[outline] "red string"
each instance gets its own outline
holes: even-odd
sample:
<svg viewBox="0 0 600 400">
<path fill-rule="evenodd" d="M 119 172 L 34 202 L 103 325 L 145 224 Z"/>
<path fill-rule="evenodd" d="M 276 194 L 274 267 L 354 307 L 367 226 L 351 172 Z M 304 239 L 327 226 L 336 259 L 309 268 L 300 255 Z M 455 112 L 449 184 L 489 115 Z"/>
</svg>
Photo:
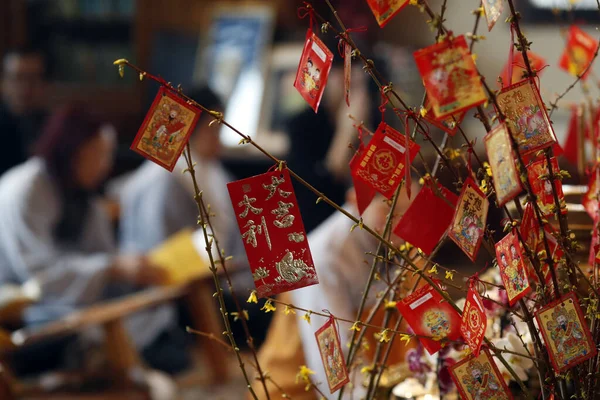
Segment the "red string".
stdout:
<svg viewBox="0 0 600 400">
<path fill-rule="evenodd" d="M 303 2 L 304 6 L 298 8 L 297 15 L 299 19 L 303 19 L 307 17 L 308 15 L 309 19 L 309 31 L 312 32 L 313 30 L 313 24 L 315 23 L 314 10 L 311 4 L 307 2 Z"/>
<path fill-rule="evenodd" d="M 344 44 L 348 45 L 347 41 L 349 41 L 349 37 L 348 34 L 354 32 L 366 32 L 368 27 L 364 26 L 360 26 L 362 27 L 354 28 L 349 28 L 344 32 L 342 32 L 338 35 L 335 37 L 339 37 L 338 47 L 338 51 L 341 57 L 344 58 Z"/>
<path fill-rule="evenodd" d="M 383 122 L 387 104 L 388 104 L 389 100 L 386 94 L 387 89 L 388 91 L 388 86 L 383 86 L 385 87 L 382 87 L 380 92 L 381 94 L 381 103 L 379 107 L 379 111 L 380 111 L 382 115 L 381 122 Z"/>
</svg>

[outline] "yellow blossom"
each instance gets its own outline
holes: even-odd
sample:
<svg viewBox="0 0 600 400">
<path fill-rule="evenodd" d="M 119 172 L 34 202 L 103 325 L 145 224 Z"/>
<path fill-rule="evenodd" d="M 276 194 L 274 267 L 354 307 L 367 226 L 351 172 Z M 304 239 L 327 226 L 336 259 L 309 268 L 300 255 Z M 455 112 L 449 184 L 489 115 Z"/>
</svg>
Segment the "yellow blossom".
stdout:
<svg viewBox="0 0 600 400">
<path fill-rule="evenodd" d="M 489 164 L 489 163 L 484 161 L 483 164 L 483 166 L 487 175 L 490 177 L 494 176 L 492 174 L 491 168 Z"/>
<path fill-rule="evenodd" d="M 372 370 L 373 372 L 373 366 L 365 366 L 360 369 L 361 374 L 366 374 L 364 375 L 371 373 Z"/>
<path fill-rule="evenodd" d="M 397 303 L 394 301 L 385 301 L 384 309 L 393 309 L 395 308 Z"/>
<path fill-rule="evenodd" d="M 249 303 L 255 303 L 259 302 L 257 300 L 256 292 L 257 291 L 253 290 L 250 295 L 247 301 Z"/>
<path fill-rule="evenodd" d="M 436 274 L 438 273 L 437 264 L 436 264 L 432 266 L 427 272 L 430 274 Z"/>
<path fill-rule="evenodd" d="M 417 0 L 410 0 L 409 3 L 410 5 L 417 6 L 419 3 L 419 1 Z"/>
<path fill-rule="evenodd" d="M 305 390 L 306 391 L 310 390 L 310 388 L 312 384 L 310 379 L 310 375 L 314 375 L 316 373 L 310 369 L 305 365 L 301 365 L 300 370 L 296 376 L 296 383 L 298 383 L 300 379 L 305 383 L 306 383 Z"/>
<path fill-rule="evenodd" d="M 271 300 L 267 300 L 261 310 L 263 310 L 267 313 L 270 312 L 274 312 L 276 309 L 277 308 L 273 305 Z"/>
<path fill-rule="evenodd" d="M 474 63 L 475 65 L 477 60 L 477 57 L 478 59 L 477 54 L 473 54 L 471 55 Z"/>
<path fill-rule="evenodd" d="M 454 271 L 447 270 L 446 272 L 445 270 L 445 279 L 452 280 L 453 280 L 454 275 Z"/>
<path fill-rule="evenodd" d="M 405 334 L 401 334 L 400 337 L 400 341 L 405 341 L 405 346 L 406 346 L 410 343 L 411 337 L 412 339 L 411 335 Z"/>
<path fill-rule="evenodd" d="M 354 322 L 352 326 L 351 326 L 349 330 L 356 331 L 356 332 L 360 332 L 361 330 L 360 325 L 359 327 L 359 322 L 357 321 L 358 322 Z"/>
<path fill-rule="evenodd" d="M 306 320 L 309 325 L 311 323 L 311 319 L 310 317 L 311 313 L 310 311 L 306 313 L 305 313 L 302 318 L 302 319 Z"/>
<path fill-rule="evenodd" d="M 292 314 L 296 314 L 295 310 L 291 307 L 289 306 L 291 305 L 286 305 L 286 306 L 284 310 L 284 314 L 287 315 Z"/>
<path fill-rule="evenodd" d="M 389 331 L 387 328 L 378 334 L 379 336 L 379 342 L 383 343 L 384 342 L 386 343 L 390 341 L 391 339 L 390 334 L 389 336 Z"/>
<path fill-rule="evenodd" d="M 423 119 L 427 114 L 427 109 L 425 107 L 421 107 L 420 110 L 420 114 Z"/>
</svg>

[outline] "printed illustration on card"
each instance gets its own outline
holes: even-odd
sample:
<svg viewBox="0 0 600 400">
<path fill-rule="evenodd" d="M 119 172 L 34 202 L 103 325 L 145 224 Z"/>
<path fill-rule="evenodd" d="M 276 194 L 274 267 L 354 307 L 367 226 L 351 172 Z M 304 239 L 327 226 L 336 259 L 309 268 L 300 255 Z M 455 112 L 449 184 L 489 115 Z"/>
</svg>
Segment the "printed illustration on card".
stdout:
<svg viewBox="0 0 600 400">
<path fill-rule="evenodd" d="M 383 27 L 399 12 L 407 5 L 409 4 L 409 0 L 366 0 L 373 13 L 376 19 L 379 26 Z"/>
<path fill-rule="evenodd" d="M 153 102 L 149 111 L 132 144 L 131 149 L 168 170 L 172 171 L 186 144 L 192 132 L 201 113 L 199 109 L 189 105 L 177 95 L 163 87 L 161 87 Z"/>
<path fill-rule="evenodd" d="M 308 244 L 304 227 L 288 170 L 284 168 L 282 172 L 278 170 L 227 184 L 228 189 L 253 276 L 258 295 L 264 297 L 318 283 L 316 272 Z"/>
<path fill-rule="evenodd" d="M 481 191 L 473 179 L 469 177 L 464 183 L 462 192 L 460 196 L 452 224 L 448 235 L 463 251 L 470 259 L 474 262 L 481 243 L 486 225 L 489 203 L 488 199 Z"/>
<path fill-rule="evenodd" d="M 546 346 L 549 352 L 555 372 L 560 373 L 596 355 L 597 351 L 575 293 L 571 293 L 548 305 L 536 313 L 536 318 Z"/>
<path fill-rule="evenodd" d="M 532 290 L 527 277 L 525 263 L 518 237 L 514 231 L 509 233 L 501 240 L 495 246 L 497 262 L 501 277 L 511 306 L 515 304 L 520 299 L 529 293 Z"/>
<path fill-rule="evenodd" d="M 481 297 L 477 291 L 475 282 L 472 279 L 471 282 L 463 311 L 460 330 L 462 336 L 473 352 L 477 356 L 479 355 L 482 342 L 484 338 L 487 325 L 487 318 Z"/>
<path fill-rule="evenodd" d="M 486 399 L 492 400 L 512 400 L 513 398 L 507 386 L 488 350 L 486 348 L 478 357 L 474 356 L 467 357 L 450 368 L 451 376 L 460 394 L 462 399 L 467 400 Z"/>
<path fill-rule="evenodd" d="M 538 89 L 534 79 L 526 79 L 504 89 L 498 94 L 497 99 L 501 112 L 505 115 L 507 124 L 511 131 L 513 136 L 519 147 L 519 151 L 523 154 L 528 154 L 543 148 L 551 146 L 556 142 L 556 138 Z"/>
<path fill-rule="evenodd" d="M 553 215 L 553 212 L 555 204 L 552 186 L 549 179 L 541 179 L 542 176 L 549 176 L 549 170 L 547 161 L 543 159 L 530 164 L 527 169 L 528 178 L 533 191 L 537 198 L 537 203 L 541 212 L 544 217 Z M 562 207 L 565 203 L 564 195 L 562 189 L 562 182 L 558 179 L 554 179 L 554 183 L 559 201 Z M 559 172 L 558 162 L 555 157 L 551 157 L 551 165 L 553 173 L 555 174 Z M 566 215 L 567 209 L 563 208 L 561 212 Z"/>
<path fill-rule="evenodd" d="M 589 64 L 593 61 L 595 52 L 599 42 L 593 37 L 574 25 L 569 28 L 569 34 L 564 51 L 559 61 L 559 67 L 574 76 L 578 76 L 586 72 L 581 79 L 586 79 L 589 74 L 590 70 L 585 71 Z"/>
<path fill-rule="evenodd" d="M 545 250 L 545 244 L 543 239 L 543 235 L 535 215 L 532 204 L 528 203 L 524 208 L 523 217 L 519 228 L 521 236 L 531 251 L 535 254 Z M 546 235 L 551 253 L 551 257 L 555 262 L 563 256 L 562 252 L 550 230 L 546 227 Z M 527 275 L 529 281 L 538 284 L 540 283 L 540 279 L 529 258 L 525 257 L 524 259 Z M 549 263 L 542 261 L 540 263 L 540 273 L 546 286 L 551 284 L 551 276 Z"/>
<path fill-rule="evenodd" d="M 522 190 L 522 186 L 513 155 L 509 134 L 504 124 L 501 124 L 485 136 L 484 142 L 490 166 L 494 180 L 494 187 L 496 194 L 498 204 L 501 206 L 516 197 Z"/>
<path fill-rule="evenodd" d="M 460 329 L 461 317 L 457 312 L 431 285 L 427 285 L 414 292 L 397 304 L 397 307 L 415 334 L 432 338 L 418 338 L 430 354 L 434 354 L 442 348 L 441 340 L 445 338 L 452 340 L 457 340 L 460 336 Z"/>
<path fill-rule="evenodd" d="M 332 64 L 333 54 L 319 38 L 309 29 L 305 44 L 296 75 L 294 86 L 314 111 L 317 112 L 327 81 Z"/>
<path fill-rule="evenodd" d="M 420 146 L 409 139 L 408 146 L 406 142 L 406 137 L 383 122 L 378 127 L 373 137 L 367 146 L 361 158 L 352 171 L 352 175 L 360 179 L 368 184 L 388 199 L 392 198 L 405 173 L 405 168 L 411 168 L 405 165 L 408 151 L 408 158 L 411 164 L 419 150 Z"/>
<path fill-rule="evenodd" d="M 446 40 L 415 52 L 414 57 L 425 86 L 436 119 L 443 119 L 449 116 L 476 106 L 485 102 L 487 98 L 482 86 L 472 57 L 467 46 L 464 36 L 459 36 L 452 40 Z"/>
<path fill-rule="evenodd" d="M 326 375 L 331 393 L 333 393 L 350 381 L 341 345 L 339 333 L 334 318 L 330 318 L 315 334 Z"/>
<path fill-rule="evenodd" d="M 504 0 L 482 0 L 482 5 L 484 10 L 489 32 L 491 31 L 495 24 L 501 16 L 504 8 Z"/>
</svg>

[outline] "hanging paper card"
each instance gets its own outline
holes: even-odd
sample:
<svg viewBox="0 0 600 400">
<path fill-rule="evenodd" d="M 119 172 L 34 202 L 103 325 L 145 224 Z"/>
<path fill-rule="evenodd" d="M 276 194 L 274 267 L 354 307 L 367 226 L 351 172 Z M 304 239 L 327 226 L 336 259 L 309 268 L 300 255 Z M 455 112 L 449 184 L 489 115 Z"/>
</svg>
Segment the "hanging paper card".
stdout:
<svg viewBox="0 0 600 400">
<path fill-rule="evenodd" d="M 350 95 L 351 73 L 352 48 L 352 47 L 345 42 L 344 41 L 343 47 L 344 45 L 344 87 L 345 99 L 347 106 L 350 106 L 350 101 L 349 99 Z"/>
<path fill-rule="evenodd" d="M 501 124 L 486 135 L 484 140 L 489 162 L 494 180 L 494 186 L 498 204 L 501 206 L 516 197 L 522 191 L 522 187 L 518 172 L 514 160 L 513 153 L 508 132 L 504 124 Z"/>
<path fill-rule="evenodd" d="M 500 270 L 500 274 L 511 306 L 524 296 L 528 294 L 531 290 L 525 269 L 524 259 L 518 237 L 514 232 L 510 232 L 501 240 L 497 243 L 495 248 L 498 267 Z"/>
<path fill-rule="evenodd" d="M 549 176 L 549 171 L 547 161 L 544 159 L 533 163 L 528 166 L 527 169 L 528 178 L 533 191 L 537 198 L 537 203 L 541 212 L 544 217 L 550 216 L 554 214 L 553 210 L 555 205 L 552 187 L 550 180 L 541 178 Z M 558 179 L 554 179 L 554 183 L 559 201 L 561 205 L 564 205 L 565 201 L 562 189 L 562 182 Z M 555 157 L 551 157 L 551 163 L 553 174 L 559 173 L 558 163 Z M 567 209 L 563 208 L 561 213 L 566 215 Z"/>
<path fill-rule="evenodd" d="M 333 59 L 333 54 L 319 38 L 309 29 L 295 79 L 294 86 L 315 112 L 317 112 L 328 78 Z"/>
<path fill-rule="evenodd" d="M 315 334 L 329 386 L 331 394 L 333 393 L 349 382 L 349 377 L 342 350 L 339 334 L 334 319 L 330 318 Z"/>
<path fill-rule="evenodd" d="M 379 26 L 383 28 L 391 19 L 407 5 L 409 4 L 409 0 L 366 0 L 373 13 L 376 19 Z"/>
<path fill-rule="evenodd" d="M 487 325 L 487 318 L 481 297 L 477 291 L 475 285 L 471 283 L 463 311 L 460 330 L 462 336 L 475 355 L 478 356 L 480 352 L 480 348 L 484 338 Z"/>
<path fill-rule="evenodd" d="M 599 256 L 598 251 L 600 247 L 598 232 L 597 227 L 596 229 L 597 224 L 597 220 L 594 224 L 594 228 L 592 230 L 592 237 L 590 242 L 590 246 L 588 258 L 588 264 L 589 266 L 593 266 L 597 261 Z"/>
<path fill-rule="evenodd" d="M 559 67 L 574 76 L 579 76 L 585 72 L 586 72 L 581 78 L 585 80 L 589 74 L 590 68 L 587 67 L 594 60 L 594 55 L 598 46 L 598 41 L 592 36 L 588 34 L 576 26 L 570 26 L 566 47 L 559 61 Z"/>
<path fill-rule="evenodd" d="M 513 398 L 505 382 L 488 350 L 484 349 L 479 356 L 472 355 L 462 360 L 450 368 L 450 374 L 460 394 L 462 399 L 467 400 L 486 399 L 501 400 L 512 400 Z"/>
<path fill-rule="evenodd" d="M 556 373 L 561 373 L 574 366 L 596 355 L 597 351 L 575 293 L 571 292 L 557 301 L 550 304 L 536 312 L 535 316 Z"/>
<path fill-rule="evenodd" d="M 542 234 L 534 212 L 533 207 L 529 202 L 524 209 L 523 216 L 520 227 L 521 236 L 531 251 L 535 254 L 542 250 L 545 250 Z M 540 284 L 540 279 L 528 257 L 525 257 L 524 259 L 528 280 L 537 284 Z M 540 262 L 540 272 L 546 285 L 551 284 L 551 277 L 548 263 Z M 554 240 L 554 247 L 552 241 L 553 237 L 548 236 L 548 240 L 549 246 L 552 252 L 556 251 L 557 247 L 557 243 Z M 525 256 L 525 251 L 522 252 Z"/>
<path fill-rule="evenodd" d="M 370 204 L 376 194 L 376 190 L 370 185 L 365 182 L 361 179 L 352 175 L 352 179 L 355 192 L 356 196 L 356 200 L 358 211 L 361 216 Z M 352 158 L 350 162 L 350 167 L 351 171 L 358 167 L 360 159 L 361 159 L 365 151 L 365 146 L 361 143 L 358 150 Z"/>
<path fill-rule="evenodd" d="M 580 120 L 582 117 L 582 108 L 575 106 L 571 106 L 571 116 L 570 118 L 566 136 L 563 147 L 564 155 L 565 158 L 570 164 L 577 165 L 579 155 L 580 143 L 579 135 L 581 127 L 580 126 Z"/>
<path fill-rule="evenodd" d="M 585 209 L 589 216 L 593 219 L 597 219 L 598 207 L 598 198 L 597 179 L 598 170 L 594 169 L 590 176 L 588 183 L 588 188 L 587 192 L 583 195 L 582 203 Z"/>
<path fill-rule="evenodd" d="M 461 112 L 454 115 L 451 115 L 441 120 L 437 120 L 434 116 L 431 111 L 431 105 L 427 98 L 424 107 L 426 112 L 424 118 L 427 122 L 449 134 L 451 136 L 455 135 L 466 114 L 465 112 Z"/>
<path fill-rule="evenodd" d="M 429 179 L 417 195 L 401 218 L 394 230 L 395 234 L 409 243 L 418 248 L 426 254 L 430 254 L 438 244 L 450 225 L 453 217 L 458 199 L 456 195 L 440 185 L 437 186 L 444 198 L 437 196 L 432 188 L 433 183 Z"/>
<path fill-rule="evenodd" d="M 498 94 L 497 99 L 501 111 L 506 117 L 506 122 L 519 147 L 519 151 L 523 154 L 528 154 L 543 148 L 552 146 L 556 142 L 556 138 L 538 89 L 534 79 L 526 79 L 504 89 Z"/>
<path fill-rule="evenodd" d="M 434 287 L 428 285 L 422 287 L 396 304 L 398 309 L 416 335 L 431 337 L 429 338 L 419 337 L 420 341 L 430 354 L 434 354 L 442 348 L 441 339 L 456 340 L 460 337 L 460 324 L 461 318 L 457 311 L 446 301 Z"/>
<path fill-rule="evenodd" d="M 509 76 L 510 66 L 510 59 L 508 60 L 501 73 L 502 87 L 507 87 L 526 78 L 526 74 L 527 70 L 525 64 L 523 56 L 521 52 L 515 52 L 512 64 L 512 76 Z M 542 70 L 546 65 L 546 61 L 542 57 L 531 51 L 527 51 L 528 60 L 533 71 L 536 71 L 537 76 L 541 76 Z"/>
<path fill-rule="evenodd" d="M 130 148 L 144 157 L 168 170 L 172 171 L 186 144 L 193 130 L 200 115 L 201 111 L 188 104 L 176 94 L 161 86 Z"/>
<path fill-rule="evenodd" d="M 407 147 L 406 141 L 406 137 L 383 122 L 379 126 L 358 163 L 353 166 L 352 175 L 368 184 L 390 200 L 393 196 L 404 175 L 405 169 L 411 166 L 405 166 L 406 158 L 406 152 L 408 151 L 409 161 L 412 162 L 421 147 L 411 140 Z"/>
<path fill-rule="evenodd" d="M 265 297 L 318 283 L 316 272 L 307 240 L 306 234 L 288 171 L 285 167 L 282 171 L 278 170 L 227 184 L 228 189 L 255 283 L 259 296 Z"/>
<path fill-rule="evenodd" d="M 486 224 L 489 205 L 488 199 L 481 191 L 476 183 L 470 177 L 465 181 L 448 235 L 463 251 L 474 263 L 482 240 Z"/>
<path fill-rule="evenodd" d="M 504 7 L 504 0 L 482 0 L 482 4 L 485 14 L 488 27 L 488 31 L 491 31 L 497 21 L 500 17 L 503 11 Z"/>
<path fill-rule="evenodd" d="M 436 119 L 444 119 L 450 115 L 454 115 L 485 102 L 487 98 L 482 86 L 472 57 L 463 35 L 451 40 L 447 40 L 417 51 L 413 54 L 423 81 Z"/>
</svg>

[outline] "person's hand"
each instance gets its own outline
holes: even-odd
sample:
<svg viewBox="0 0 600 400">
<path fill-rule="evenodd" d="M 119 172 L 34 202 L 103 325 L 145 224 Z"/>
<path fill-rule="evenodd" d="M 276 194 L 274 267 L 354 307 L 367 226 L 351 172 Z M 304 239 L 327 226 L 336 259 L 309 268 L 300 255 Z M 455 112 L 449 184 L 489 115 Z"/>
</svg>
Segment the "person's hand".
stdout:
<svg viewBox="0 0 600 400">
<path fill-rule="evenodd" d="M 166 279 L 166 271 L 152 263 L 150 261 L 147 257 L 138 255 L 119 255 L 115 257 L 111 270 L 113 278 L 118 281 L 123 281 L 142 286 L 149 286 L 163 283 Z"/>
</svg>

